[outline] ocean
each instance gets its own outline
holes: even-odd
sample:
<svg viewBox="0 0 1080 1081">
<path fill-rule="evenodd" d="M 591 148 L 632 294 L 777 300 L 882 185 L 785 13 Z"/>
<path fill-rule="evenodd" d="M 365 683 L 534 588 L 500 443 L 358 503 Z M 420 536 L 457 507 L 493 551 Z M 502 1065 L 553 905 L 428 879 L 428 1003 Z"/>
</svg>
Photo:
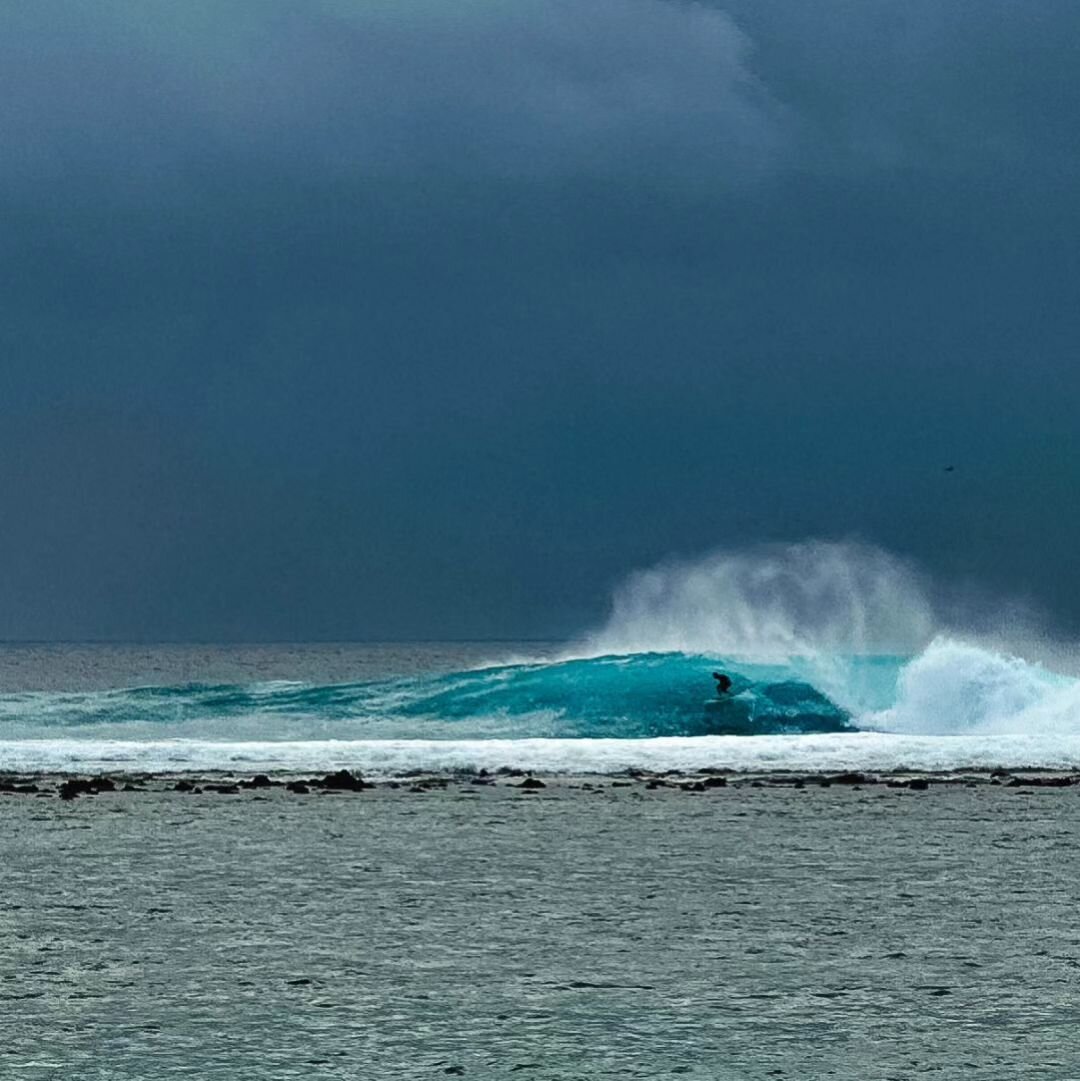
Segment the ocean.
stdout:
<svg viewBox="0 0 1080 1081">
<path fill-rule="evenodd" d="M 916 568 L 884 550 L 851 543 L 813 541 L 667 562 L 630 576 L 614 591 L 606 620 L 572 641 L 527 641 L 226 645 L 0 644 L 0 769 L 19 771 L 155 771 L 356 769 L 373 776 L 393 776 L 412 770 L 471 771 L 507 767 L 566 774 L 709 768 L 730 771 L 1069 769 L 1080 765 L 1080 651 L 1050 635 L 1023 606 L 993 596 L 980 602 L 928 582 Z"/>
<path fill-rule="evenodd" d="M 473 770 L 515 767 L 550 773 L 615 773 L 628 769 L 770 771 L 1073 768 L 1080 763 L 1080 681 L 1034 662 L 956 639 L 937 637 L 915 654 L 820 653 L 767 659 L 698 651 L 598 652 L 597 642 L 555 643 L 517 642 L 239 645 L 0 645 L 0 770 L 55 772 L 355 769 L 374 776 L 393 776 L 412 770 Z M 733 684 L 723 696 L 716 692 L 712 672 L 727 673 Z"/>
</svg>

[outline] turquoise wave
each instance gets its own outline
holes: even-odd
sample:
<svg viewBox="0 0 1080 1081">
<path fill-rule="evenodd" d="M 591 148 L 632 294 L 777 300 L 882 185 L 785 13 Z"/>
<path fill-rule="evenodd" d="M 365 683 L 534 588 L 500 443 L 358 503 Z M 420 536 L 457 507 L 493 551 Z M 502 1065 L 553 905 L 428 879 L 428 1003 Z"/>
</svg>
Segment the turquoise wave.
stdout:
<svg viewBox="0 0 1080 1081">
<path fill-rule="evenodd" d="M 194 684 L 81 694 L 27 694 L 0 696 L 0 739 L 5 728 L 27 734 L 27 726 L 43 735 L 106 727 L 115 735 L 126 729 L 182 734 L 195 728 L 204 735 L 234 736 L 240 721 L 249 734 L 274 738 L 394 736 L 463 739 L 515 736 L 643 738 L 647 737 L 842 732 L 854 728 L 851 713 L 814 683 L 814 671 L 798 664 L 766 665 L 673 653 L 660 653 L 516 664 L 371 682 L 323 685 L 281 683 L 211 686 Z M 894 679 L 896 666 L 866 660 L 861 667 L 879 681 Z M 728 693 L 717 696 L 712 671 L 723 670 L 733 681 Z"/>
</svg>

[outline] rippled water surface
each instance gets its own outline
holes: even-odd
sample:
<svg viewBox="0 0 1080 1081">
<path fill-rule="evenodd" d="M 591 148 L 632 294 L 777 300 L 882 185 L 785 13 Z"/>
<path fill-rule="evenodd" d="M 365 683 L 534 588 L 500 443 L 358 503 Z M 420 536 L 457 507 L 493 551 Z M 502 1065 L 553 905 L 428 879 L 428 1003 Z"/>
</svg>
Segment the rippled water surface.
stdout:
<svg viewBox="0 0 1080 1081">
<path fill-rule="evenodd" d="M 457 784 L 424 794 L 387 790 L 325 796 L 117 793 L 65 802 L 22 796 L 0 798 L 4 903 L 0 910 L 0 1077 L 94 1081 L 182 1077 L 211 1079 L 508 1077 L 895 1078 L 1074 1078 L 1080 1049 L 1080 935 L 1075 916 L 1080 790 L 948 787 L 921 793 L 887 789 L 721 789 L 701 795 L 556 781 L 538 795 Z"/>
</svg>

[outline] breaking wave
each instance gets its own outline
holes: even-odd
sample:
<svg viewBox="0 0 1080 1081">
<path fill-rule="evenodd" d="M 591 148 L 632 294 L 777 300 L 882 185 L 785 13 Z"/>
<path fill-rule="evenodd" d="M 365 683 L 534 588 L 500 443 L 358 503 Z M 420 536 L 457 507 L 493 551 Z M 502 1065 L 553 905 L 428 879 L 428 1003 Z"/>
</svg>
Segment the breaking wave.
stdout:
<svg viewBox="0 0 1080 1081">
<path fill-rule="evenodd" d="M 517 660 L 469 670 L 342 684 L 272 683 L 151 687 L 88 693 L 25 693 L 0 696 L 0 759 L 24 760 L 33 740 L 79 762 L 81 740 L 127 747 L 125 762 L 185 761 L 198 745 L 202 757 L 260 761 L 285 765 L 320 754 L 336 762 L 349 745 L 361 766 L 386 759 L 418 765 L 514 764 L 514 755 L 550 768 L 605 769 L 646 762 L 804 768 L 840 766 L 955 768 L 991 764 L 1046 766 L 1080 763 L 1080 680 L 1000 645 L 1006 631 L 1025 626 L 1016 608 L 994 607 L 998 622 L 968 610 L 962 620 L 945 609 L 913 567 L 878 550 L 853 545 L 802 544 L 665 565 L 632 577 L 615 595 L 608 623 L 558 660 Z M 731 688 L 718 695 L 712 672 L 727 674 Z"/>
</svg>

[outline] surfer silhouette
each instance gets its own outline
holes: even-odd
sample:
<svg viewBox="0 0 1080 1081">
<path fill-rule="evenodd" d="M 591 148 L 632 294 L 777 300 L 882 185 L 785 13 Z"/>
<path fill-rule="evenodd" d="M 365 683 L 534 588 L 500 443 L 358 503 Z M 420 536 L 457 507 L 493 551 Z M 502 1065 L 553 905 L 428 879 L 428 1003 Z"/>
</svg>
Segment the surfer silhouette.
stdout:
<svg viewBox="0 0 1080 1081">
<path fill-rule="evenodd" d="M 725 673 L 713 672 L 713 677 L 718 683 L 716 689 L 719 696 L 724 696 L 730 689 L 732 685 L 732 680 Z"/>
</svg>

